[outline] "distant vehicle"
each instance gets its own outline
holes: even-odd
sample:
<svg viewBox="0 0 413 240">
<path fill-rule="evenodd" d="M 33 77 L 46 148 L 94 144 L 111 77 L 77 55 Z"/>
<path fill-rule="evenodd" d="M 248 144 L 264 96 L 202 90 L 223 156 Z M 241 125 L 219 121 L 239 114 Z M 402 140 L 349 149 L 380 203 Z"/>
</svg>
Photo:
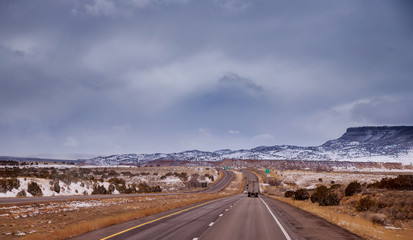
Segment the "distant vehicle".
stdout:
<svg viewBox="0 0 413 240">
<path fill-rule="evenodd" d="M 248 197 L 258 197 L 258 183 L 257 185 L 256 181 L 253 181 L 249 183 L 248 182 L 247 187 Z"/>
</svg>

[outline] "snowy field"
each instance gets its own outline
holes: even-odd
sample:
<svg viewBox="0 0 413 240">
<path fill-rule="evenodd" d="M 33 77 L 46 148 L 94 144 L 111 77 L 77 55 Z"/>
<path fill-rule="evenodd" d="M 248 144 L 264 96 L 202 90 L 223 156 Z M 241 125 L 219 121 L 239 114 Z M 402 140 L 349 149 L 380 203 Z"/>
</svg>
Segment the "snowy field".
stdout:
<svg viewBox="0 0 413 240">
<path fill-rule="evenodd" d="M 116 178 L 124 180 L 126 188 L 134 184 L 137 186 L 142 183 L 144 183 L 151 187 L 159 186 L 163 192 L 170 192 L 181 191 L 186 187 L 186 183 L 194 177 L 194 174 L 199 174 L 198 181 L 203 181 L 209 184 L 218 178 L 218 171 L 212 168 L 202 167 L 131 167 L 119 166 L 105 167 L 87 166 L 83 167 L 66 165 L 37 165 L 35 166 L 20 166 L 19 168 L 29 171 L 46 171 L 50 173 L 54 171 L 61 175 L 71 175 L 69 180 L 47 177 L 48 178 L 32 177 L 19 177 L 15 178 L 5 177 L 0 177 L 0 181 L 3 180 L 17 179 L 19 187 L 5 190 L 0 188 L 0 197 L 17 197 L 19 192 L 24 192 L 27 198 L 33 196 L 28 189 L 29 184 L 33 182 L 37 184 L 41 190 L 42 196 L 56 196 L 79 195 L 91 195 L 95 187 L 103 187 L 108 190 L 111 184 L 110 179 Z M 83 169 L 88 169 L 86 177 L 80 174 Z M 116 187 L 111 194 L 120 194 Z M 185 179 L 180 174 L 185 173 Z M 4 170 L 6 166 L 0 166 Z M 207 175 L 212 177 L 205 177 Z"/>
</svg>

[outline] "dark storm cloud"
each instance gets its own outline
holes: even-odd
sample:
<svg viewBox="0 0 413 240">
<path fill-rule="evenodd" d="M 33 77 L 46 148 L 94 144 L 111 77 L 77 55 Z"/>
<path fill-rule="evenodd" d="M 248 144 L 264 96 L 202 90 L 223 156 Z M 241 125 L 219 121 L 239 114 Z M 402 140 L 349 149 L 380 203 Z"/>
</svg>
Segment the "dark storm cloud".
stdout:
<svg viewBox="0 0 413 240">
<path fill-rule="evenodd" d="M 349 126 L 376 124 L 413 124 L 413 109 L 408 107 L 412 90 L 413 36 L 409 1 L 317 1 L 211 0 L 128 0 L 44 1 L 0 1 L 0 146 L 0 154 L 73 153 L 89 153 L 102 154 L 129 152 L 177 151 L 192 148 L 206 149 L 253 147 L 259 144 L 293 144 L 316 145 L 330 138 L 337 137 Z"/>
</svg>

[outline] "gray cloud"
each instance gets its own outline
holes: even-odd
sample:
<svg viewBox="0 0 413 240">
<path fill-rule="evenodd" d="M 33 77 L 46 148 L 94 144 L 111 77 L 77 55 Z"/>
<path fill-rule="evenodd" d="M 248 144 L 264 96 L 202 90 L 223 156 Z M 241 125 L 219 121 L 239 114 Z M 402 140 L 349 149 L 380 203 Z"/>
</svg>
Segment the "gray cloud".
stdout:
<svg viewBox="0 0 413 240">
<path fill-rule="evenodd" d="M 413 97 L 409 96 L 410 97 L 387 98 L 377 98 L 370 100 L 366 102 L 362 102 L 355 105 L 351 111 L 352 117 L 356 120 L 368 122 L 376 124 L 410 124 L 413 119 L 413 112 L 411 109 L 411 104 L 413 101 Z"/>
<path fill-rule="evenodd" d="M 413 50 L 410 5 L 407 1 L 380 2 L 374 1 L 328 1 L 322 0 L 299 2 L 285 1 L 243 0 L 207 1 L 185 0 L 128 0 L 52 1 L 0 1 L 0 114 L 0 154 L 23 155 L 42 153 L 56 154 L 77 153 L 105 154 L 128 152 L 178 151 L 193 148 L 212 150 L 222 148 L 248 148 L 260 144 L 292 144 L 315 145 L 338 136 L 348 127 L 356 125 L 383 124 L 413 124 L 413 110 L 408 107 L 413 86 L 412 75 Z"/>
</svg>

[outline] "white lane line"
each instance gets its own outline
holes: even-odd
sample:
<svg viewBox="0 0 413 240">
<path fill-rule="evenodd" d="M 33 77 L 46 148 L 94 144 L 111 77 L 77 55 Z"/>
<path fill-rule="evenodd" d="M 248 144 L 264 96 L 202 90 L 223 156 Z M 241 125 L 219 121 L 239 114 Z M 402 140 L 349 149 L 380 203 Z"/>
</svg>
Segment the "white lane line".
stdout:
<svg viewBox="0 0 413 240">
<path fill-rule="evenodd" d="M 198 240 L 198 238 L 193 238 L 193 240 Z"/>
<path fill-rule="evenodd" d="M 291 240 L 290 236 L 288 234 L 277 218 L 273 213 L 269 207 L 261 197 L 260 198 L 261 200 L 267 208 L 270 213 L 278 225 L 285 236 L 287 240 Z"/>
<path fill-rule="evenodd" d="M 228 209 L 224 210 L 227 211 L 228 211 Z"/>
<path fill-rule="evenodd" d="M 211 222 L 209 225 L 209 227 L 213 226 L 214 222 Z"/>
<path fill-rule="evenodd" d="M 224 214 L 219 214 L 219 217 L 222 217 L 223 215 Z"/>
</svg>

